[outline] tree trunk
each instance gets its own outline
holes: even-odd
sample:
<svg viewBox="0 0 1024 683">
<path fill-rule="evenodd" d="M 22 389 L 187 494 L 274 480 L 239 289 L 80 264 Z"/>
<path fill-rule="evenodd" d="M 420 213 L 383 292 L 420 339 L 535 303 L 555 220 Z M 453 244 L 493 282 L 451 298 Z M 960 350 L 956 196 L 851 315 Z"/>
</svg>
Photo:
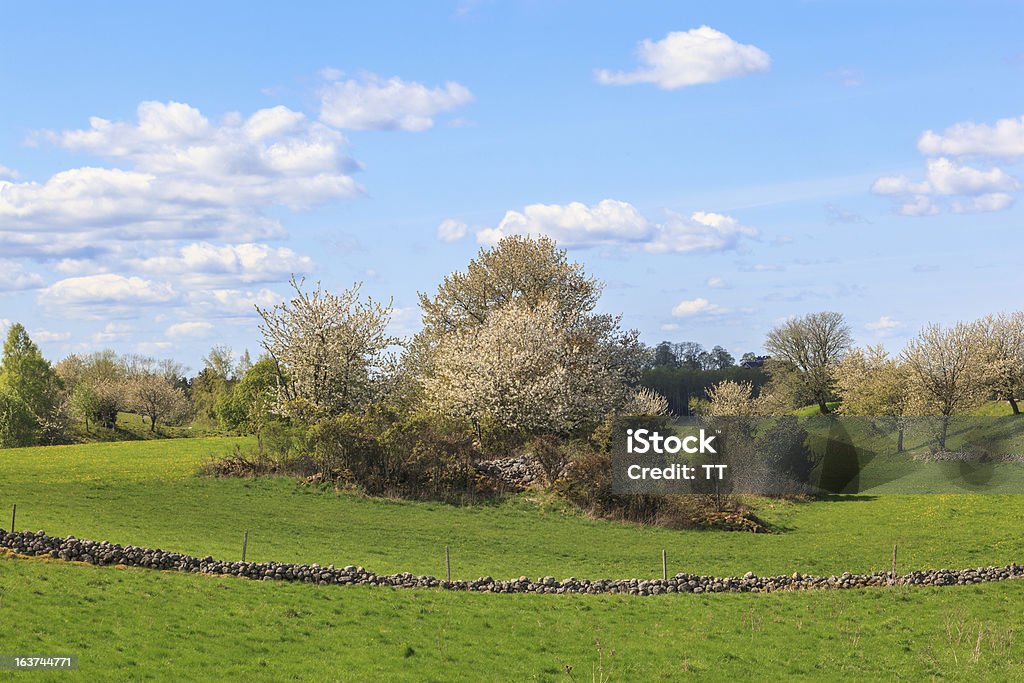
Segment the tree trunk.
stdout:
<svg viewBox="0 0 1024 683">
<path fill-rule="evenodd" d="M 151 422 L 150 429 L 151 432 L 155 433 L 156 418 L 155 415 L 150 414 L 150 418 Z"/>
<path fill-rule="evenodd" d="M 819 407 L 821 414 L 829 414 L 830 412 L 829 408 L 828 408 L 826 400 L 823 398 L 819 398 L 818 401 Z"/>
<path fill-rule="evenodd" d="M 1020 415 L 1020 410 L 1015 398 L 1011 396 L 1007 399 L 1009 403 L 1012 410 L 1012 415 Z"/>
<path fill-rule="evenodd" d="M 897 453 L 904 453 L 904 427 L 900 426 L 898 431 Z"/>
<path fill-rule="evenodd" d="M 939 442 L 939 449 L 944 451 L 946 447 L 946 441 L 948 432 L 949 420 L 949 416 L 945 414 L 942 418 L 942 424 Z"/>
</svg>

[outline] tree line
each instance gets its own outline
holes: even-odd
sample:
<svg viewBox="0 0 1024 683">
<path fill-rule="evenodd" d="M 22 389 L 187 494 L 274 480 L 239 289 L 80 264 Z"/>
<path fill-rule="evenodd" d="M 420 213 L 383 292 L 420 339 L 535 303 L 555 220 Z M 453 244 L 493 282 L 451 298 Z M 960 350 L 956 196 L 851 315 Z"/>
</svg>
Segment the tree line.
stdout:
<svg viewBox="0 0 1024 683">
<path fill-rule="evenodd" d="M 89 429 L 114 429 L 119 411 L 144 415 L 149 428 L 189 422 L 257 435 L 258 457 L 299 464 L 326 479 L 376 492 L 422 495 L 482 486 L 472 467 L 479 459 L 524 452 L 542 463 L 551 485 L 591 507 L 633 505 L 613 498 L 603 472 L 615 421 L 635 416 L 662 419 L 671 414 L 791 414 L 795 408 L 814 404 L 821 413 L 868 414 L 901 417 L 916 414 L 949 416 L 966 412 L 990 397 L 1008 401 L 1016 415 L 1024 381 L 1024 313 L 1004 314 L 946 327 L 928 325 L 894 357 L 880 347 L 853 348 L 850 327 L 839 313 L 826 311 L 793 318 L 768 331 L 763 344 L 768 356 L 744 354 L 739 362 L 721 345 L 707 350 L 692 341 L 645 347 L 636 331 L 622 328 L 621 317 L 597 312 L 603 285 L 549 239 L 513 236 L 479 252 L 463 270 L 446 275 L 434 292 L 419 294 L 423 329 L 407 340 L 388 334 L 393 305 L 362 295 L 358 284 L 338 293 L 292 278 L 292 297 L 273 307 L 257 307 L 263 352 L 255 363 L 220 346 L 211 350 L 200 373 L 188 378 L 178 363 L 109 352 L 69 356 L 52 367 L 19 324 L 10 328 L 0 364 L 0 446 L 69 440 L 75 420 Z"/>
</svg>

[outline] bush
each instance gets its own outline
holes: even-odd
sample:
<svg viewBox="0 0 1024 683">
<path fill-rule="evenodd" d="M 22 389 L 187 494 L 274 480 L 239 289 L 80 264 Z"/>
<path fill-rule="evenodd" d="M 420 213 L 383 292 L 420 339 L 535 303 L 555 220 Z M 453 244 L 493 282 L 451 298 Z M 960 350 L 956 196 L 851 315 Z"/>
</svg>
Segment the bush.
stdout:
<svg viewBox="0 0 1024 683">
<path fill-rule="evenodd" d="M 12 391 L 0 385 L 0 448 L 13 448 L 33 445 L 39 442 L 39 425 L 29 406 Z"/>
</svg>

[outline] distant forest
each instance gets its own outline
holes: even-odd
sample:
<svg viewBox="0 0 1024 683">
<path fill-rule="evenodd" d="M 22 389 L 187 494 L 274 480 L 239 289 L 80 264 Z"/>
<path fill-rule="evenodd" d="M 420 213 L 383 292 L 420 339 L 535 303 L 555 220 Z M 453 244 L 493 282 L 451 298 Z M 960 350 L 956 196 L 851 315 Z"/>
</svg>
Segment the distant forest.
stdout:
<svg viewBox="0 0 1024 683">
<path fill-rule="evenodd" d="M 689 341 L 676 343 L 663 341 L 654 348 L 652 365 L 644 371 L 641 382 L 645 386 L 657 392 L 666 398 L 673 413 L 682 416 L 692 415 L 691 402 L 694 398 L 706 400 L 708 389 L 722 381 L 749 382 L 757 393 L 769 379 L 762 365 L 767 358 L 747 352 L 738 361 L 724 348 L 718 345 L 707 351 L 701 344 Z"/>
</svg>

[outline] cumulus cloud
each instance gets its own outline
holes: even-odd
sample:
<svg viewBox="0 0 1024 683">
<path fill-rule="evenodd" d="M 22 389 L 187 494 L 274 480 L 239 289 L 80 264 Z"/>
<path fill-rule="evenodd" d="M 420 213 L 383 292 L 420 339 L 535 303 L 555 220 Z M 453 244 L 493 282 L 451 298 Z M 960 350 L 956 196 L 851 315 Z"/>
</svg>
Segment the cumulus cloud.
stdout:
<svg viewBox="0 0 1024 683">
<path fill-rule="evenodd" d="M 44 343 L 62 341 L 67 341 L 72 335 L 68 332 L 55 332 L 44 329 L 37 329 L 30 332 L 29 335 L 32 340 L 38 343 Z"/>
<path fill-rule="evenodd" d="M 1008 208 L 1013 205 L 1015 200 L 1010 194 L 1004 193 L 987 193 L 966 201 L 955 201 L 950 205 L 954 213 L 973 213 L 999 211 Z"/>
<path fill-rule="evenodd" d="M 138 261 L 135 265 L 141 272 L 165 274 L 176 273 L 188 281 L 206 283 L 227 277 L 236 282 L 252 283 L 286 280 L 291 274 L 308 272 L 313 269 L 313 261 L 309 257 L 298 254 L 289 248 L 250 243 L 219 246 L 204 242 L 185 245 L 170 255 L 152 257 Z"/>
<path fill-rule="evenodd" d="M 928 160 L 927 169 L 928 182 L 935 192 L 944 195 L 975 195 L 1000 191 L 1015 190 L 1019 188 L 1019 182 L 998 167 L 985 171 L 964 165 L 958 165 L 945 158 Z"/>
<path fill-rule="evenodd" d="M 1024 116 L 1017 118 L 1008 118 L 1000 119 L 993 125 L 964 122 L 957 123 L 940 133 L 929 130 L 925 131 L 918 140 L 918 149 L 923 154 L 931 156 L 938 155 L 1008 157 L 1024 157 Z"/>
<path fill-rule="evenodd" d="M 466 223 L 456 219 L 449 218 L 442 221 L 437 228 L 437 239 L 444 242 L 453 242 L 461 240 L 467 233 L 468 227 Z"/>
<path fill-rule="evenodd" d="M 173 338 L 192 338 L 205 337 L 214 330 L 214 324 L 204 321 L 189 321 L 174 324 L 168 327 L 165 332 L 166 336 Z"/>
<path fill-rule="evenodd" d="M 903 327 L 903 323 L 887 315 L 883 315 L 877 320 L 866 324 L 865 327 L 880 337 L 889 336 Z"/>
<path fill-rule="evenodd" d="M 679 324 L 673 323 L 665 323 L 660 326 L 660 329 L 665 332 L 675 332 L 681 329 Z"/>
<path fill-rule="evenodd" d="M 129 277 L 115 274 L 100 274 L 62 279 L 41 290 L 38 296 L 38 302 L 47 308 L 60 309 L 67 314 L 101 318 L 103 314 L 123 315 L 128 308 L 143 305 L 165 304 L 175 299 L 176 293 L 170 285 L 133 276 Z"/>
<path fill-rule="evenodd" d="M 743 238 L 752 238 L 758 236 L 758 231 L 754 228 L 740 224 L 735 218 L 717 213 L 698 211 L 687 217 L 671 213 L 668 220 L 656 230 L 654 239 L 644 246 L 646 250 L 653 253 L 683 253 L 697 251 L 719 251 L 735 249 Z"/>
<path fill-rule="evenodd" d="M 15 179 L 20 176 L 16 171 L 4 165 L 0 164 L 0 179 L 5 178 L 11 179 Z"/>
<path fill-rule="evenodd" d="M 579 202 L 572 202 L 566 205 L 535 204 L 526 206 L 523 211 L 508 211 L 497 227 L 484 229 L 477 233 L 478 242 L 482 244 L 495 244 L 503 237 L 514 234 L 551 237 L 564 247 L 586 247 L 600 245 L 644 242 L 649 239 L 652 227 L 645 217 L 630 203 L 606 198 L 591 207 Z"/>
<path fill-rule="evenodd" d="M 107 344 L 121 340 L 130 334 L 133 330 L 132 326 L 125 323 L 112 323 L 106 324 L 102 330 L 93 334 L 91 338 L 94 343 L 101 344 Z"/>
<path fill-rule="evenodd" d="M 940 134 L 928 129 L 918 140 L 918 151 L 927 156 L 925 178 L 917 181 L 904 176 L 884 176 L 877 179 L 871 189 L 876 194 L 890 196 L 895 200 L 894 209 L 902 215 L 915 216 L 935 215 L 945 209 L 958 213 L 999 211 L 1009 207 L 1015 202 L 1011 193 L 1021 190 L 1021 182 L 1001 168 L 993 166 L 986 169 L 968 165 L 949 157 L 998 157 L 1013 158 L 1024 156 L 1024 117 L 1017 119 L 1001 119 L 993 126 L 968 122 L 955 124 Z"/>
<path fill-rule="evenodd" d="M 37 273 L 25 271 L 23 265 L 16 261 L 5 259 L 0 259 L 0 292 L 32 289 L 41 287 L 45 284 L 42 276 Z"/>
<path fill-rule="evenodd" d="M 651 253 L 682 253 L 700 251 L 718 251 L 736 248 L 742 239 L 756 237 L 758 233 L 756 229 L 741 224 L 730 216 L 708 212 L 696 212 L 688 217 L 669 212 L 666 220 L 659 224 L 649 220 L 634 206 L 624 201 L 606 199 L 590 206 L 577 202 L 561 205 L 532 204 L 520 211 L 508 211 L 496 227 L 477 231 L 477 242 L 486 245 L 494 245 L 502 238 L 512 234 L 550 237 L 566 248 L 582 248 L 600 246 L 620 246 L 642 248 Z"/>
<path fill-rule="evenodd" d="M 136 344 L 135 349 L 136 352 L 144 355 L 161 354 L 170 350 L 175 346 L 172 342 L 160 340 L 162 341 L 147 341 Z"/>
<path fill-rule="evenodd" d="M 90 153 L 117 165 L 111 168 L 86 166 L 59 171 L 42 182 L 0 181 L 0 250 L 20 256 L 79 258 L 83 252 L 104 251 L 111 242 L 216 238 L 235 241 L 284 237 L 279 221 L 265 212 L 275 204 L 297 209 L 341 197 L 355 197 L 362 191 L 351 175 L 359 166 L 345 154 L 346 141 L 338 131 L 282 106 L 257 111 L 247 118 L 237 114 L 226 116 L 221 123 L 213 123 L 196 108 L 177 102 L 143 102 L 138 106 L 137 122 L 117 122 L 93 116 L 87 129 L 41 133 L 39 137 L 66 149 Z"/>
<path fill-rule="evenodd" d="M 195 316 L 206 319 L 213 318 L 231 318 L 235 319 L 252 318 L 257 315 L 255 307 L 267 308 L 282 302 L 285 298 L 272 290 L 264 288 L 254 290 L 231 288 L 213 288 L 189 292 L 187 296 L 187 310 L 192 312 Z"/>
<path fill-rule="evenodd" d="M 639 83 L 652 83 L 662 89 L 671 90 L 704 83 L 710 83 L 770 70 L 771 57 L 756 46 L 738 43 L 726 34 L 707 26 L 683 32 L 671 32 L 661 41 L 643 40 L 637 48 L 638 68 L 628 72 L 599 69 L 595 71 L 595 80 L 604 85 L 627 85 Z"/>
<path fill-rule="evenodd" d="M 672 309 L 672 315 L 676 317 L 690 317 L 700 315 L 719 315 L 729 313 L 729 309 L 720 306 L 710 302 L 704 298 L 696 298 L 691 300 L 683 300 Z"/>
<path fill-rule="evenodd" d="M 473 96 L 469 89 L 456 82 L 448 82 L 441 86 L 432 88 L 417 82 L 405 81 L 396 77 L 385 80 L 373 74 L 367 74 L 364 78 L 332 82 L 322 88 L 320 118 L 323 122 L 342 129 L 423 131 L 432 128 L 436 116 L 472 102 Z"/>
</svg>

